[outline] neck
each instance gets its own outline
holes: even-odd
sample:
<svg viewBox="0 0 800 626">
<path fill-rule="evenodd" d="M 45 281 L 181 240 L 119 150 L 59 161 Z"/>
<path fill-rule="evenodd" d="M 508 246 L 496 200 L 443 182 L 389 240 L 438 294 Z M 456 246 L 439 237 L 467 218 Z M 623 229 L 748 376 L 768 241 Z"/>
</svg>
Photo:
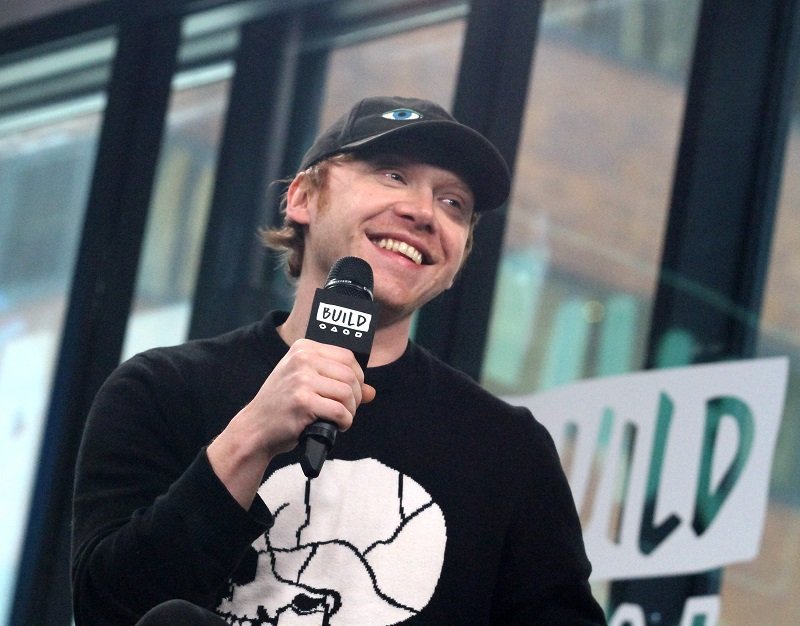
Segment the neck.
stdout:
<svg viewBox="0 0 800 626">
<path fill-rule="evenodd" d="M 379 325 L 375 333 L 368 366 L 373 367 L 388 364 L 401 357 L 407 346 L 411 320 L 408 316 L 385 323 L 381 323 L 379 311 Z M 305 337 L 306 330 L 317 285 L 306 285 L 300 280 L 294 303 L 287 319 L 277 330 L 282 339 L 289 345 L 301 338 Z"/>
</svg>

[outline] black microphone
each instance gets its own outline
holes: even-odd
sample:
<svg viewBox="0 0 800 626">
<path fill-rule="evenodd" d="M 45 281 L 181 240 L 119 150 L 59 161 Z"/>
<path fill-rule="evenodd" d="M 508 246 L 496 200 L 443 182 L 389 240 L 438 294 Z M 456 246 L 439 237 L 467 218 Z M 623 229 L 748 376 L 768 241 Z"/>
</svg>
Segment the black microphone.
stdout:
<svg viewBox="0 0 800 626">
<path fill-rule="evenodd" d="M 377 320 L 377 305 L 373 300 L 373 272 L 369 264 L 359 257 L 344 257 L 336 261 L 331 268 L 324 288 L 316 290 L 305 338 L 346 348 L 352 351 L 362 368 L 366 369 L 373 341 L 375 324 Z M 334 445 L 338 429 L 332 422 L 320 419 L 304 429 L 300 439 L 302 447 L 301 467 L 306 477 L 317 478 L 330 450 Z"/>
</svg>

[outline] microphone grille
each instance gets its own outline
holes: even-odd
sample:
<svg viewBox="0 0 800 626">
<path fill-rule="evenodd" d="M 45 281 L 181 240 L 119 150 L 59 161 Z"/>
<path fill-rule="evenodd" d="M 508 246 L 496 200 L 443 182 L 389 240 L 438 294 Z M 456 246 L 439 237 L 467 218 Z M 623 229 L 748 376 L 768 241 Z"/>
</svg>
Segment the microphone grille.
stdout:
<svg viewBox="0 0 800 626">
<path fill-rule="evenodd" d="M 352 256 L 347 256 L 339 259 L 332 265 L 324 289 L 334 289 L 341 293 L 359 298 L 372 300 L 373 282 L 373 274 L 371 266 L 361 258 Z"/>
</svg>

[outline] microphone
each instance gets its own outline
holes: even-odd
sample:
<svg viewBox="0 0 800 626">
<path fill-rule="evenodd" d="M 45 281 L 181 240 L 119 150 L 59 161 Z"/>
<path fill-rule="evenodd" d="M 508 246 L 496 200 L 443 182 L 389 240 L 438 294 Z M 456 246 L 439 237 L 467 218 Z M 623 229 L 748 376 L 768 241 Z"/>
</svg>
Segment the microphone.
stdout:
<svg viewBox="0 0 800 626">
<path fill-rule="evenodd" d="M 351 350 L 362 368 L 366 368 L 372 345 L 378 305 L 373 301 L 373 274 L 371 266 L 361 258 L 349 256 L 338 259 L 331 268 L 324 287 L 316 290 L 305 337 L 323 343 L 335 345 Z M 306 477 L 317 478 L 330 450 L 334 445 L 338 429 L 335 424 L 322 418 L 305 428 L 300 438 L 302 448 L 301 467 Z"/>
</svg>

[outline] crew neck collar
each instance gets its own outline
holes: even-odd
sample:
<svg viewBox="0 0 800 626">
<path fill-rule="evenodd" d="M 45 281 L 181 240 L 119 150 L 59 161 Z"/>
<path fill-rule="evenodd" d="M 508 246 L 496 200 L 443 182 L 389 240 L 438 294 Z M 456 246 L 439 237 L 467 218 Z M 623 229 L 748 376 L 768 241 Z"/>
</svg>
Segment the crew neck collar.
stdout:
<svg viewBox="0 0 800 626">
<path fill-rule="evenodd" d="M 374 386 L 383 392 L 404 389 L 415 386 L 420 373 L 423 355 L 421 350 L 413 341 L 409 340 L 402 355 L 393 362 L 375 367 L 368 367 L 365 373 L 365 379 L 367 383 Z M 272 311 L 263 319 L 263 327 L 265 340 L 276 354 L 281 358 L 285 355 L 289 348 L 276 329 L 288 318 L 288 311 Z"/>
</svg>

